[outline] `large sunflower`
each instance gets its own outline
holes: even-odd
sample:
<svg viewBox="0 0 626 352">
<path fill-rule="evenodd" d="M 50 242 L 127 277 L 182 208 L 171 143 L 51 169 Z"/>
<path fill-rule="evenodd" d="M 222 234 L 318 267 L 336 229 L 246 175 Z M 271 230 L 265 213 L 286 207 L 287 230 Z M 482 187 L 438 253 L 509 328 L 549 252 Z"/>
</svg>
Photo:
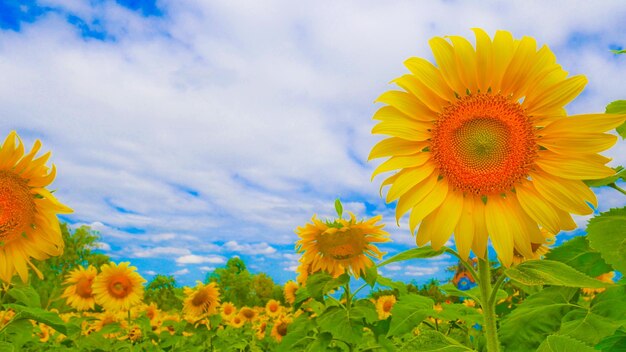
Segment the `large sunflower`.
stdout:
<svg viewBox="0 0 626 352">
<path fill-rule="evenodd" d="M 77 310 L 86 310 L 93 309 L 95 304 L 95 300 L 92 287 L 93 281 L 97 275 L 97 271 L 96 268 L 90 265 L 87 269 L 81 266 L 78 268 L 71 271 L 63 284 L 69 285 L 64 291 L 62 297 L 66 298 L 68 305 L 69 305 Z"/>
<path fill-rule="evenodd" d="M 128 310 L 142 301 L 144 288 L 143 287 L 144 280 L 136 271 L 137 267 L 131 266 L 129 262 L 123 262 L 118 264 L 112 263 L 102 265 L 101 272 L 95 279 L 92 286 L 93 293 L 97 304 L 101 305 L 104 309 L 112 311 Z"/>
<path fill-rule="evenodd" d="M 357 221 L 354 214 L 350 212 L 350 220 L 338 219 L 333 222 L 322 222 L 314 216 L 311 223 L 307 223 L 304 227 L 298 227 L 296 232 L 300 238 L 296 243 L 296 250 L 303 253 L 301 260 L 301 265 L 307 274 L 319 271 L 324 271 L 335 277 L 347 272 L 358 278 L 363 275 L 366 269 L 374 264 L 371 258 L 381 259 L 383 254 L 373 243 L 389 241 L 389 234 L 381 229 L 385 226 L 376 224 L 381 220 L 381 216 L 377 216 L 368 220 Z"/>
<path fill-rule="evenodd" d="M 184 291 L 186 297 L 184 301 L 183 312 L 188 316 L 194 318 L 199 318 L 206 314 L 207 315 L 212 315 L 218 313 L 217 309 L 220 303 L 219 294 L 219 290 L 216 283 L 213 282 L 206 285 L 198 281 L 194 289 L 186 287 Z"/>
<path fill-rule="evenodd" d="M 605 133 L 624 122 L 625 115 L 595 114 L 568 116 L 563 108 L 582 91 L 587 81 L 583 75 L 568 77 L 546 45 L 537 50 L 537 43 L 531 36 L 516 40 L 507 31 L 498 31 L 492 40 L 483 30 L 475 29 L 476 49 L 463 37 L 433 38 L 430 42 L 437 66 L 422 58 L 411 58 L 404 62 L 411 73 L 394 80 L 405 91 L 387 91 L 376 100 L 385 104 L 373 117 L 380 121 L 373 129 L 373 133 L 391 135 L 373 147 L 369 158 L 391 157 L 374 170 L 373 176 L 392 170 L 400 170 L 383 182 L 382 186 L 391 185 L 386 196 L 387 203 L 397 200 L 396 215 L 397 220 L 410 211 L 409 223 L 412 234 L 419 223 L 416 241 L 419 246 L 429 243 L 435 248 L 441 248 L 453 232 L 459 253 L 467 259 L 471 248 L 477 256 L 484 257 L 489 237 L 504 266 L 510 266 L 515 251 L 528 258 L 534 257 L 532 243 L 545 243 L 540 227 L 554 234 L 577 227 L 569 214 L 592 214 L 590 205 L 597 206 L 596 196 L 581 180 L 603 178 L 614 174 L 613 170 L 605 165 L 610 159 L 596 154 L 614 145 L 617 136 Z"/>
<path fill-rule="evenodd" d="M 28 278 L 28 265 L 42 278 L 41 274 L 32 263 L 30 258 L 41 260 L 62 254 L 64 245 L 57 217 L 58 213 L 72 213 L 71 209 L 61 203 L 45 188 L 55 179 L 56 169 L 54 165 L 50 168 L 45 165 L 50 156 L 50 151 L 39 157 L 35 157 L 41 147 L 41 143 L 38 139 L 29 153 L 25 154 L 24 144 L 16 133 L 11 131 L 0 148 L 0 279 L 8 283 L 16 272 L 24 283 Z"/>
</svg>

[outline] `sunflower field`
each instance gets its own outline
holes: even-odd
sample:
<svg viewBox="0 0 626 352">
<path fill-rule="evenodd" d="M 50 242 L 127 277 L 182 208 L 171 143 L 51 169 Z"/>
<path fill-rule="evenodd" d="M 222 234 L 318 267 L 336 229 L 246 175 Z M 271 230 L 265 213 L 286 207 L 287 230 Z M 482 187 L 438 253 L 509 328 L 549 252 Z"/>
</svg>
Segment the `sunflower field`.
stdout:
<svg viewBox="0 0 626 352">
<path fill-rule="evenodd" d="M 372 148 L 369 159 L 387 158 L 375 168 L 372 177 L 391 172 L 380 184 L 387 203 L 395 202 L 396 221 L 408 214 L 409 232 L 416 240 L 416 247 L 388 257 L 377 246 L 393 240 L 379 216 L 359 219 L 336 199 L 334 219 L 321 219 L 314 215 L 309 222 L 296 227 L 295 253 L 300 255 L 297 278 L 280 286 L 264 274 L 251 274 L 241 259 L 234 258 L 193 287 L 179 287 L 173 278 L 158 274 L 149 284 L 129 262 L 117 262 L 93 249 L 99 235 L 86 228 L 71 229 L 56 217 L 74 211 L 62 202 L 63 190 L 49 191 L 57 169 L 48 165 L 49 152 L 40 155 L 40 141 L 28 151 L 16 132 L 9 132 L 0 149 L 0 351 L 489 351 L 626 351 L 626 218 L 626 206 L 595 214 L 598 204 L 594 189 L 610 188 L 616 198 L 625 196 L 626 169 L 605 166 L 611 160 L 601 154 L 626 137 L 626 100 L 609 103 L 605 112 L 569 116 L 563 107 L 582 93 L 587 80 L 583 75 L 569 76 L 546 45 L 539 47 L 532 37 L 515 38 L 507 31 L 497 31 L 492 38 L 481 29 L 474 29 L 475 45 L 459 35 L 429 40 L 435 62 L 415 57 L 405 61 L 408 73 L 392 81 L 400 89 L 387 91 L 376 100 L 384 105 L 375 113 L 372 133 L 386 135 Z M 432 282 L 423 286 L 393 280 L 378 273 L 387 264 L 410 261 L 415 264 L 447 253 L 459 260 L 452 280 L 446 283 Z M 585 234 L 555 245 L 558 233 L 578 228 L 571 215 L 590 215 Z M 455 246 L 445 246 L 452 236 Z"/>
</svg>

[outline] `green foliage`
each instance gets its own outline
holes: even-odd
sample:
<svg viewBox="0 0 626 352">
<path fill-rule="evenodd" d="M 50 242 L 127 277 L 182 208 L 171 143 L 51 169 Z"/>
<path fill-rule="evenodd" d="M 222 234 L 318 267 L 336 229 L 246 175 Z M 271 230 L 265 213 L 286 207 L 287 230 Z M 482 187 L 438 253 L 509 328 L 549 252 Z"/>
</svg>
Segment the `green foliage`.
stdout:
<svg viewBox="0 0 626 352">
<path fill-rule="evenodd" d="M 147 304 L 155 303 L 161 310 L 165 311 L 178 310 L 182 309 L 183 296 L 183 292 L 182 288 L 177 287 L 175 278 L 173 276 L 169 276 L 157 274 L 145 287 L 144 296 L 144 302 Z"/>
<path fill-rule="evenodd" d="M 611 352 L 626 351 L 626 331 L 623 327 L 622 329 L 618 330 L 614 335 L 606 337 L 598 343 L 595 347 L 595 349 L 607 352 Z"/>
<path fill-rule="evenodd" d="M 433 308 L 434 304 L 433 300 L 429 298 L 417 295 L 406 295 L 401 297 L 392 309 L 392 314 L 391 325 L 388 334 L 398 336 L 402 335 L 411 331 L 421 322 L 427 317 L 434 314 Z"/>
<path fill-rule="evenodd" d="M 447 352 L 460 352 L 473 351 L 473 350 L 459 343 L 453 339 L 437 331 L 426 330 L 408 341 L 397 350 L 406 352 L 413 351 Z"/>
<path fill-rule="evenodd" d="M 612 209 L 593 218 L 589 222 L 587 229 L 589 243 L 591 247 L 599 252 L 603 259 L 615 269 L 626 274 L 626 243 L 625 239 L 626 229 L 626 207 L 616 209 Z"/>
<path fill-rule="evenodd" d="M 435 250 L 429 246 L 422 247 L 418 247 L 407 250 L 393 256 L 385 260 L 378 264 L 378 268 L 391 263 L 413 259 L 427 258 L 434 257 L 438 256 L 444 253 L 445 249 Z"/>
<path fill-rule="evenodd" d="M 590 247 L 586 236 L 579 236 L 573 238 L 550 250 L 547 254 L 545 258 L 551 260 L 561 262 L 583 273 L 592 277 L 596 277 L 612 270 L 611 266 L 606 263 L 602 258 L 599 252 Z"/>
<path fill-rule="evenodd" d="M 612 285 L 592 278 L 561 262 L 549 260 L 531 260 L 505 270 L 505 274 L 512 279 L 526 285 L 551 285 L 573 287 L 578 287 L 599 288 L 608 287 Z"/>
<path fill-rule="evenodd" d="M 596 350 L 586 345 L 585 344 L 570 337 L 558 335 L 551 335 L 541 344 L 537 350 L 537 352 L 569 352 L 573 351 L 582 352 L 592 352 L 596 351 Z"/>
<path fill-rule="evenodd" d="M 606 113 L 626 114 L 626 100 L 616 100 L 618 101 L 614 101 L 607 105 L 606 109 Z M 616 131 L 621 135 L 622 139 L 626 138 L 626 123 L 625 123 L 620 126 L 616 128 Z M 623 50 L 619 52 L 616 53 L 622 53 L 625 51 Z"/>
</svg>

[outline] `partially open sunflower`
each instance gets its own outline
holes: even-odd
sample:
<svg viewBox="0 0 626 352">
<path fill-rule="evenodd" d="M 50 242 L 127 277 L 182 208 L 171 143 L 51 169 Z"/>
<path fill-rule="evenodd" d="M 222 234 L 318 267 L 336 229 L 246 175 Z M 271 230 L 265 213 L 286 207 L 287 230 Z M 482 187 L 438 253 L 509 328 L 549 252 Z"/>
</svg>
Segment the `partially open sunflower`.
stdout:
<svg viewBox="0 0 626 352">
<path fill-rule="evenodd" d="M 498 31 L 492 40 L 482 29 L 475 29 L 476 47 L 460 36 L 430 39 L 430 44 L 437 66 L 422 58 L 410 58 L 404 63 L 411 72 L 393 81 L 404 90 L 384 92 L 376 101 L 386 104 L 373 117 L 379 121 L 372 133 L 390 135 L 372 149 L 369 158 L 391 157 L 375 169 L 373 177 L 383 172 L 400 170 L 382 182 L 382 187 L 389 185 L 386 202 L 397 200 L 396 215 L 398 220 L 408 211 L 411 233 L 420 224 L 416 239 L 419 247 L 429 242 L 435 248 L 442 247 L 453 233 L 459 254 L 467 259 L 471 249 L 478 256 L 485 256 L 489 237 L 501 262 L 506 266 L 511 265 L 515 251 L 527 259 L 535 256 L 531 243 L 546 243 L 540 227 L 553 234 L 576 227 L 570 214 L 591 214 L 597 203 L 596 195 L 581 181 L 612 176 L 615 171 L 605 165 L 610 159 L 597 154 L 611 147 L 618 138 L 606 132 L 624 123 L 626 115 L 600 114 L 567 115 L 564 106 L 581 93 L 587 81 L 583 75 L 569 77 L 546 45 L 538 49 L 534 38 L 514 39 L 508 31 Z"/>
</svg>

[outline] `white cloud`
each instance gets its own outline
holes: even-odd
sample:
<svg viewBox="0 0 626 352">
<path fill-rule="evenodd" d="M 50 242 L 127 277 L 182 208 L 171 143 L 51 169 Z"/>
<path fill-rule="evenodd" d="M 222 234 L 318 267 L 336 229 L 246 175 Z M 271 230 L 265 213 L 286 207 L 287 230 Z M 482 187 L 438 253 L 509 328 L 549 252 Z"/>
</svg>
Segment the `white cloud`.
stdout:
<svg viewBox="0 0 626 352">
<path fill-rule="evenodd" d="M 220 264 L 225 262 L 225 258 L 218 256 L 203 256 L 191 254 L 190 255 L 186 255 L 176 258 L 176 263 L 181 264 L 201 264 L 205 263 Z"/>
<path fill-rule="evenodd" d="M 385 265 L 385 269 L 391 271 L 398 271 L 402 269 L 402 266 L 395 264 Z"/>
<path fill-rule="evenodd" d="M 229 241 L 224 244 L 223 248 L 228 251 L 237 252 L 250 255 L 272 254 L 276 252 L 276 249 L 270 246 L 266 243 L 250 244 L 240 244 L 235 241 Z"/>
<path fill-rule="evenodd" d="M 185 275 L 189 273 L 190 272 L 189 269 L 185 268 L 182 269 L 174 272 L 173 271 L 172 275 L 179 276 Z"/>
<path fill-rule="evenodd" d="M 153 276 L 159 274 L 155 271 L 151 270 L 143 271 L 146 273 L 144 274 L 151 275 Z"/>
<path fill-rule="evenodd" d="M 155 247 L 151 248 L 139 249 L 131 253 L 131 256 L 142 258 L 148 258 L 168 256 L 181 256 L 190 255 L 191 251 L 185 248 L 171 247 Z"/>
<path fill-rule="evenodd" d="M 94 243 L 94 248 L 99 249 L 105 251 L 109 251 L 111 250 L 111 246 L 107 243 L 103 242 L 98 242 Z"/>
<path fill-rule="evenodd" d="M 215 267 L 203 266 L 199 267 L 199 269 L 203 272 L 210 272 L 215 270 Z"/>
</svg>

